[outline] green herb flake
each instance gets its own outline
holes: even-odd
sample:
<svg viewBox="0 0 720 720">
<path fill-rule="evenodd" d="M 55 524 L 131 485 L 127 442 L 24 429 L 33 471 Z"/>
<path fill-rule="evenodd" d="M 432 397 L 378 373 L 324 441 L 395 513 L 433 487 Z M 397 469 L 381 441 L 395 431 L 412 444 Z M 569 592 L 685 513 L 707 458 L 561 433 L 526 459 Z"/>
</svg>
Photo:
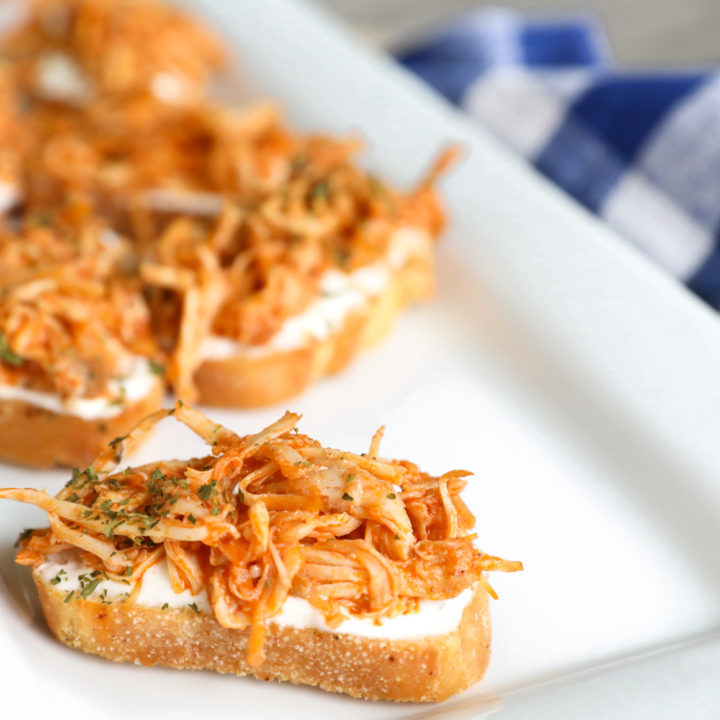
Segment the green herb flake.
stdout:
<svg viewBox="0 0 720 720">
<path fill-rule="evenodd" d="M 314 201 L 322 199 L 327 200 L 330 195 L 330 182 L 326 179 L 315 182 L 310 189 L 309 196 L 311 201 Z"/>
<path fill-rule="evenodd" d="M 189 521 L 193 524 L 195 524 L 197 523 L 197 519 L 191 512 L 187 517 Z"/>
<path fill-rule="evenodd" d="M 347 493 L 344 493 L 342 497 L 343 500 L 349 501 L 353 501 L 355 499 Z"/>
<path fill-rule="evenodd" d="M 166 601 L 162 606 L 162 608 L 160 609 L 164 610 L 168 609 L 169 605 Z"/>
<path fill-rule="evenodd" d="M 127 434 L 122 436 L 117 437 L 110 442 L 109 445 L 110 447 L 115 448 L 118 444 L 122 443 L 126 438 L 127 440 L 128 435 Z"/>
<path fill-rule="evenodd" d="M 158 376 L 164 376 L 166 372 L 166 369 L 164 365 L 158 362 L 151 359 L 148 364 L 150 372 Z"/>
<path fill-rule="evenodd" d="M 78 467 L 74 467 L 72 470 L 72 476 L 66 485 L 66 487 L 76 487 L 79 480 L 80 475 L 80 471 Z"/>
<path fill-rule="evenodd" d="M 94 592 L 102 580 L 102 578 L 98 577 L 84 585 L 80 593 L 81 597 L 86 598 Z"/>
<path fill-rule="evenodd" d="M 197 607 L 197 603 L 194 602 L 189 604 L 188 603 L 188 607 L 193 610 L 196 614 L 200 615 L 200 610 L 198 606 Z"/>
<path fill-rule="evenodd" d="M 30 536 L 34 530 L 31 528 L 27 528 L 22 531 L 13 546 L 17 548 L 20 544 L 22 542 Z"/>
<path fill-rule="evenodd" d="M 4 334 L 0 332 L 0 360 L 8 365 L 19 366 L 23 364 L 23 359 L 8 347 Z"/>
<path fill-rule="evenodd" d="M 131 576 L 133 573 L 133 569 L 132 565 L 127 565 L 124 572 L 125 576 Z"/>
<path fill-rule="evenodd" d="M 387 498 L 393 500 L 397 498 L 397 495 L 393 492 L 387 494 Z"/>
<path fill-rule="evenodd" d="M 76 591 L 72 590 L 66 595 L 63 601 L 66 604 L 70 601 L 73 596 L 74 596 L 75 592 Z"/>
<path fill-rule="evenodd" d="M 212 479 L 211 483 L 205 484 L 198 489 L 198 494 L 203 500 L 208 501 L 212 493 L 214 492 L 217 481 L 213 480 Z"/>
</svg>

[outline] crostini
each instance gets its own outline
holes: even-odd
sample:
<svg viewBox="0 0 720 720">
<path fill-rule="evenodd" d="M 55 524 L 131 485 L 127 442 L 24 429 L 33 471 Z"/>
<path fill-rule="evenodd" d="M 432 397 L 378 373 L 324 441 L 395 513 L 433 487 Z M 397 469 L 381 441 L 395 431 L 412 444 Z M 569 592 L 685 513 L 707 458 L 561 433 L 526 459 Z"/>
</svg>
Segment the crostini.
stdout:
<svg viewBox="0 0 720 720">
<path fill-rule="evenodd" d="M 174 409 L 154 412 L 127 436 L 117 438 L 90 467 L 76 472 L 56 497 L 31 489 L 0 489 L 0 497 L 34 504 L 47 512 L 51 527 L 24 533 L 16 562 L 31 567 L 48 625 L 57 638 L 67 645 L 117 661 L 224 672 L 311 685 L 364 698 L 419 702 L 441 700 L 481 679 L 488 662 L 490 641 L 487 570 L 520 571 L 523 565 L 486 555 L 474 546 L 473 516 L 459 496 L 469 473 L 456 470 L 434 478 L 409 462 L 379 458 L 380 431 L 374 437 L 367 455 L 331 449 L 296 431 L 299 416 L 290 412 L 257 434 L 241 437 L 180 402 Z M 153 424 L 170 414 L 204 438 L 213 454 L 185 461 L 173 460 L 117 471 L 123 452 L 134 445 Z"/>
</svg>

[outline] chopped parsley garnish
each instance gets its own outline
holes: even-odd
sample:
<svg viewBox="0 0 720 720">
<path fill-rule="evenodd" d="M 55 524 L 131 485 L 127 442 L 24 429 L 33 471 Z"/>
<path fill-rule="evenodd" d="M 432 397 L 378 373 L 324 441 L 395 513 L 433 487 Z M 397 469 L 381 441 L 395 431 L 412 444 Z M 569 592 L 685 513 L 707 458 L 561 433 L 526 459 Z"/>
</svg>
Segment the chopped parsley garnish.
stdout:
<svg viewBox="0 0 720 720">
<path fill-rule="evenodd" d="M 124 572 L 125 576 L 131 576 L 133 573 L 133 569 L 132 565 L 127 565 Z"/>
<path fill-rule="evenodd" d="M 291 172 L 294 174 L 301 172 L 309 164 L 309 160 L 306 154 L 298 153 L 293 156 L 290 162 L 291 168 Z"/>
<path fill-rule="evenodd" d="M 196 524 L 197 522 L 197 518 L 191 513 L 187 515 L 188 519 L 192 524 Z"/>
<path fill-rule="evenodd" d="M 72 487 L 76 486 L 80 476 L 80 471 L 78 467 L 74 467 L 72 470 L 72 476 L 70 481 L 68 481 L 67 486 Z"/>
<path fill-rule="evenodd" d="M 75 592 L 76 591 L 72 590 L 66 595 L 63 601 L 64 603 L 68 603 L 73 596 L 74 596 Z"/>
<path fill-rule="evenodd" d="M 4 334 L 0 332 L 0 359 L 8 365 L 19 366 L 23 364 L 23 359 L 8 347 Z"/>
<path fill-rule="evenodd" d="M 160 468 L 155 468 L 151 474 L 150 479 L 154 481 L 159 480 L 164 478 L 164 476 Z"/>
<path fill-rule="evenodd" d="M 194 611 L 195 613 L 199 615 L 201 613 L 200 612 L 199 608 L 195 602 L 188 604 L 188 607 Z"/>
<path fill-rule="evenodd" d="M 110 447 L 115 448 L 115 447 L 126 439 L 127 439 L 128 435 L 127 434 L 122 436 L 117 437 L 114 439 L 109 443 Z"/>
<path fill-rule="evenodd" d="M 162 606 L 162 608 L 160 609 L 164 610 L 168 609 L 169 605 L 166 601 Z"/>
<path fill-rule="evenodd" d="M 322 199 L 328 199 L 330 195 L 330 183 L 326 178 L 313 184 L 310 189 L 309 196 L 311 201 Z"/>
<path fill-rule="evenodd" d="M 100 577 L 96 577 L 96 578 L 85 584 L 82 588 L 80 592 L 80 597 L 86 598 L 93 593 L 103 579 Z"/>
<path fill-rule="evenodd" d="M 161 376 L 165 375 L 166 371 L 165 366 L 151 359 L 148 364 L 149 366 L 150 372 L 156 375 Z"/>
<path fill-rule="evenodd" d="M 217 482 L 216 480 L 212 480 L 210 483 L 202 485 L 198 490 L 198 494 L 203 500 L 208 501 L 211 495 L 215 490 Z"/>
<path fill-rule="evenodd" d="M 55 577 L 50 580 L 51 585 L 56 585 L 60 583 L 61 582 L 63 578 L 62 576 L 67 574 L 65 570 L 64 569 L 60 569 L 58 573 Z"/>
<path fill-rule="evenodd" d="M 14 547 L 18 547 L 22 541 L 26 539 L 32 534 L 33 530 L 32 528 L 27 528 L 22 531 L 14 544 Z"/>
<path fill-rule="evenodd" d="M 393 500 L 397 498 L 397 495 L 393 492 L 387 494 L 387 498 Z"/>
<path fill-rule="evenodd" d="M 355 499 L 347 493 L 344 493 L 342 497 L 343 500 L 349 501 L 353 501 Z"/>
</svg>

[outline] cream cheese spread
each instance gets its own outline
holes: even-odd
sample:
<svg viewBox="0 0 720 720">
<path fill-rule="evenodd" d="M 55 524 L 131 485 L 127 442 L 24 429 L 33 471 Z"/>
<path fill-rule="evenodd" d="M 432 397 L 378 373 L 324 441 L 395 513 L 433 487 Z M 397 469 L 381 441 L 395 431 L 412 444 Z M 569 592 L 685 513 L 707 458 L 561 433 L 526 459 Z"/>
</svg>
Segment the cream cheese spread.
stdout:
<svg viewBox="0 0 720 720">
<path fill-rule="evenodd" d="M 469 587 L 456 597 L 446 600 L 420 600 L 418 611 L 385 619 L 378 623 L 373 618 L 348 618 L 337 627 L 330 627 L 320 612 L 304 599 L 291 596 L 287 599 L 282 611 L 271 619 L 272 623 L 293 628 L 314 629 L 326 632 L 389 640 L 446 634 L 458 629 L 464 610 L 473 597 L 475 587 Z M 205 590 L 195 596 L 188 591 L 175 593 L 170 584 L 166 561 L 165 559 L 145 572 L 141 581 L 141 587 L 134 601 L 138 606 L 181 608 L 190 606 L 202 613 L 211 614 L 211 608 Z M 85 575 L 85 584 L 91 569 L 78 560 L 74 551 L 49 556 L 36 571 L 45 582 L 51 582 L 57 590 L 64 593 L 81 592 L 83 585 L 80 577 Z M 87 599 L 109 601 L 126 598 L 133 589 L 132 583 L 122 583 L 110 580 L 101 580 Z"/>
<path fill-rule="evenodd" d="M 403 266 L 412 257 L 427 254 L 431 240 L 429 235 L 418 228 L 408 227 L 395 231 L 386 258 L 349 273 L 333 270 L 327 271 L 320 280 L 320 296 L 302 312 L 287 319 L 275 335 L 264 345 L 244 345 L 225 337 L 211 336 L 205 339 L 201 348 L 201 357 L 206 360 L 219 360 L 242 356 L 257 357 L 280 351 L 288 351 L 306 346 L 309 342 L 325 340 L 340 329 L 351 312 L 362 307 L 371 299 L 382 293 L 390 281 L 393 270 Z"/>
<path fill-rule="evenodd" d="M 56 393 L 36 390 L 23 387 L 19 385 L 0 385 L 0 400 L 24 402 L 58 414 L 76 416 L 86 420 L 107 419 L 121 414 L 127 405 L 138 401 L 148 396 L 159 380 L 151 370 L 146 358 L 134 357 L 130 363 L 127 372 L 121 377 L 111 380 L 107 394 L 90 398 L 80 397 L 64 399 Z"/>
</svg>

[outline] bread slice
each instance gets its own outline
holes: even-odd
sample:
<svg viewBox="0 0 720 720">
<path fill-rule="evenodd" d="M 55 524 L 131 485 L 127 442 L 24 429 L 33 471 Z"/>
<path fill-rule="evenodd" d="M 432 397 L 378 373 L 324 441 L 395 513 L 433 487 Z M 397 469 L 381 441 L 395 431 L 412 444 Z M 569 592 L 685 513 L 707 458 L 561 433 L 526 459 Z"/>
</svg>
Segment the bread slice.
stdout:
<svg viewBox="0 0 720 720">
<path fill-rule="evenodd" d="M 309 685 L 366 699 L 418 702 L 440 701 L 478 681 L 484 673 L 489 660 L 490 628 L 487 591 L 478 583 L 456 630 L 445 634 L 390 640 L 278 625 L 270 622 L 265 640 L 265 661 L 258 667 L 250 667 L 246 659 L 249 631 L 223 628 L 211 614 L 197 613 L 189 608 L 157 608 L 128 603 L 105 604 L 76 596 L 67 601 L 67 593 L 57 589 L 38 572 L 32 573 L 50 631 L 65 645 L 118 662 L 133 662 L 148 666 L 157 665 L 180 669 L 206 669 L 224 673 Z"/>
<path fill-rule="evenodd" d="M 194 380 L 198 393 L 198 402 L 205 405 L 248 408 L 264 406 L 281 402 L 300 393 L 321 377 L 342 371 L 359 352 L 377 343 L 387 333 L 401 313 L 410 303 L 428 298 L 434 292 L 434 264 L 429 239 L 427 252 L 413 256 L 402 266 L 393 271 L 384 290 L 372 298 L 363 306 L 348 314 L 342 327 L 324 340 L 314 340 L 296 349 L 258 354 L 239 355 L 231 358 L 205 360 L 195 373 Z"/>
<path fill-rule="evenodd" d="M 20 400 L 0 400 L 0 459 L 40 468 L 57 466 L 72 467 L 87 467 L 113 439 L 126 433 L 149 413 L 161 407 L 164 394 L 164 383 L 159 378 L 149 393 L 141 399 L 126 405 L 120 414 L 107 418 L 87 419 L 69 414 L 59 414 Z"/>
</svg>

